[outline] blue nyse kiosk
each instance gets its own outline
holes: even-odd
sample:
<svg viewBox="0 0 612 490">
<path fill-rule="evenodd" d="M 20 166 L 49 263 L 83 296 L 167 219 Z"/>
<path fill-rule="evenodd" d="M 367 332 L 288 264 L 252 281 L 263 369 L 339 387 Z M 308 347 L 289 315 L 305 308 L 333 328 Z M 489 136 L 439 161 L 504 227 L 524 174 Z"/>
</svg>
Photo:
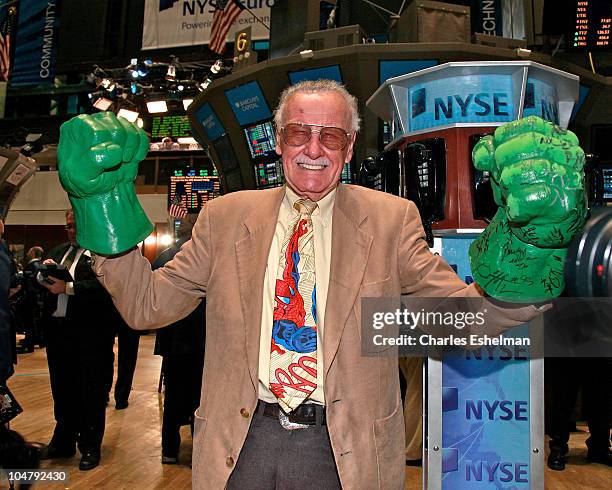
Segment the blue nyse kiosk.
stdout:
<svg viewBox="0 0 612 490">
<path fill-rule="evenodd" d="M 424 223 L 434 238 L 434 250 L 442 255 L 466 282 L 472 281 L 468 255 L 469 245 L 486 225 L 495 210 L 489 188 L 487 193 L 488 176 L 473 168 L 471 150 L 478 138 L 504 123 L 534 114 L 567 128 L 579 91 L 579 77 L 528 60 L 496 62 L 451 62 L 387 80 L 368 100 L 367 107 L 392 126 L 393 139 L 384 151 L 396 156 L 388 161 L 398 166 L 399 195 L 414 200 L 420 208 Z M 424 448 L 424 488 L 433 489 L 493 488 L 544 489 L 543 363 L 540 340 L 533 322 L 508 332 L 508 336 L 531 336 L 531 346 L 488 346 L 468 352 L 444 353 L 428 358 L 425 369 L 426 390 L 424 398 L 426 418 Z"/>
</svg>

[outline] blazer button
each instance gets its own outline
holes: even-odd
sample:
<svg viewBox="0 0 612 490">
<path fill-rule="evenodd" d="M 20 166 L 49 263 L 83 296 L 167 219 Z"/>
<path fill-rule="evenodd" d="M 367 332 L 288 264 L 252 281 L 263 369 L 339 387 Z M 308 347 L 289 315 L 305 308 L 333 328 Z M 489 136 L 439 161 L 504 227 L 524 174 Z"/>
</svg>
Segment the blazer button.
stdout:
<svg viewBox="0 0 612 490">
<path fill-rule="evenodd" d="M 248 412 L 245 408 L 241 408 L 240 413 L 243 417 L 248 419 L 250 415 L 249 410 Z"/>
<path fill-rule="evenodd" d="M 226 459 L 226 466 L 231 468 L 234 464 L 234 460 L 231 456 Z"/>
</svg>

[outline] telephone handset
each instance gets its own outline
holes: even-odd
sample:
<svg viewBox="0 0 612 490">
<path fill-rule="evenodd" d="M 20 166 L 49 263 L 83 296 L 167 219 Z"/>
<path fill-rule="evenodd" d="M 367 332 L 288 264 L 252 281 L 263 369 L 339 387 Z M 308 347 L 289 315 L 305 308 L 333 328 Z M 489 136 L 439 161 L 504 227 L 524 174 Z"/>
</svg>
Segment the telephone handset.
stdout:
<svg viewBox="0 0 612 490">
<path fill-rule="evenodd" d="M 498 207 L 494 200 L 489 172 L 477 170 L 474 166 L 472 158 L 472 150 L 479 140 L 485 136 L 493 133 L 483 133 L 481 134 L 474 134 L 470 136 L 469 143 L 469 158 L 472 175 L 472 185 L 473 207 L 474 219 L 482 219 L 488 223 L 492 220 L 496 213 Z"/>
<path fill-rule="evenodd" d="M 443 138 L 432 138 L 411 143 L 406 148 L 404 154 L 405 173 L 406 177 L 407 198 L 415 202 L 420 212 L 428 243 L 433 246 L 433 235 L 431 226 L 434 222 L 444 220 L 444 210 L 446 198 L 446 153 L 445 142 Z"/>
</svg>

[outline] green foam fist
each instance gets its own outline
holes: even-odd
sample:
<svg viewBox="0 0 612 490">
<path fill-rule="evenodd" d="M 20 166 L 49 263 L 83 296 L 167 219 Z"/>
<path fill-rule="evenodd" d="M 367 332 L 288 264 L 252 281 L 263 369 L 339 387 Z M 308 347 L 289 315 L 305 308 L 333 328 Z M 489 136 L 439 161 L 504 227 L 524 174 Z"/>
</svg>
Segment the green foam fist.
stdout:
<svg viewBox="0 0 612 490">
<path fill-rule="evenodd" d="M 572 133 L 535 116 L 531 116 L 499 127 L 493 136 L 488 136 L 479 141 L 472 152 L 476 169 L 489 172 L 495 200 L 499 208 L 493 220 L 477 240 L 472 243 L 469 253 L 473 275 L 477 283 L 491 296 L 508 301 L 544 301 L 559 295 L 565 287 L 564 266 L 568 243 L 584 226 L 587 210 L 583 168 L 585 161 L 584 151 L 578 146 L 578 138 Z"/>
<path fill-rule="evenodd" d="M 62 186 L 67 192 L 73 208 L 77 229 L 77 239 L 81 246 L 94 252 L 108 255 L 121 253 L 131 248 L 148 236 L 153 228 L 137 198 L 134 185 L 139 163 L 147 154 L 149 146 L 147 135 L 135 125 L 109 112 L 102 112 L 92 115 L 79 115 L 61 125 L 58 151 L 59 175 Z"/>
</svg>

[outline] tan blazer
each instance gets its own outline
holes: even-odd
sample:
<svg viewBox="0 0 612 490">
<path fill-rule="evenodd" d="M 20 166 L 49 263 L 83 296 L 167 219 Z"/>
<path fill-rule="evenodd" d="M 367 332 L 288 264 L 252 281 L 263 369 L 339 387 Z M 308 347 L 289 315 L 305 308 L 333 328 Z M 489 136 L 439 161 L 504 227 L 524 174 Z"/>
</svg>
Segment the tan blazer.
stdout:
<svg viewBox="0 0 612 490">
<path fill-rule="evenodd" d="M 237 461 L 258 401 L 258 367 L 262 290 L 267 259 L 285 189 L 278 189 L 236 192 L 211 201 L 200 214 L 191 239 L 167 266 L 152 273 L 148 264 L 138 251 L 113 259 L 96 258 L 94 267 L 124 318 L 133 328 L 144 329 L 164 326 L 189 314 L 204 294 L 207 299 L 207 341 L 200 407 L 196 412 L 193 458 L 193 486 L 197 489 L 223 489 Z M 413 203 L 391 195 L 351 185 L 340 185 L 335 199 L 329 291 L 325 314 L 324 349 L 324 387 L 328 428 L 340 480 L 344 489 L 402 489 L 404 484 L 404 423 L 400 397 L 397 359 L 390 357 L 362 357 L 361 352 L 360 327 L 361 297 L 392 296 L 401 294 L 417 294 L 425 296 L 476 295 L 475 289 L 464 284 L 441 258 L 431 254 L 425 241 L 418 212 Z"/>
</svg>

